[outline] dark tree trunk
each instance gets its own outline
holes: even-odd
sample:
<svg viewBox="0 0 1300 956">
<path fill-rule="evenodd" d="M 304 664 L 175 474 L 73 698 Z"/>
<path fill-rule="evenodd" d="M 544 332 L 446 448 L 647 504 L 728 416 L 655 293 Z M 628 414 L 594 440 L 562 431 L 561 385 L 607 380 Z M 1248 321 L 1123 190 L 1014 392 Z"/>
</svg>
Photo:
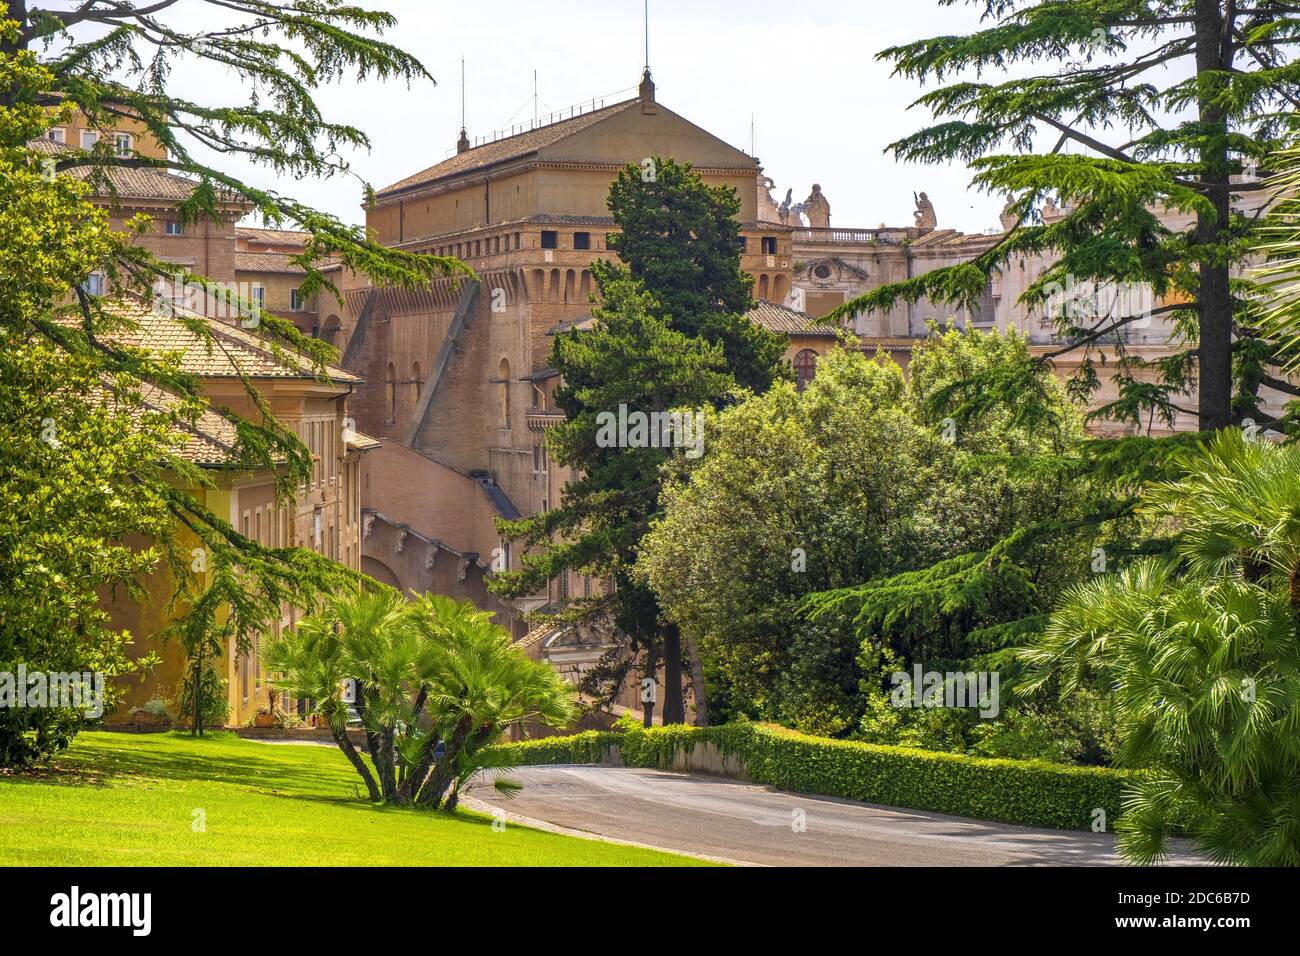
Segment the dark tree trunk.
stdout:
<svg viewBox="0 0 1300 956">
<path fill-rule="evenodd" d="M 451 736 L 447 741 L 443 756 L 434 767 L 429 779 L 418 792 L 418 800 L 422 804 L 438 807 L 441 803 L 444 794 L 454 778 L 456 759 L 463 748 L 473 729 L 473 722 L 469 716 L 465 716 L 457 724 Z"/>
<path fill-rule="evenodd" d="M 680 631 L 676 624 L 669 624 L 663 632 L 664 662 L 664 696 L 662 714 L 663 725 L 685 723 L 683 697 L 683 679 Z"/>
<path fill-rule="evenodd" d="M 1210 99 L 1212 94 L 1202 94 L 1199 106 L 1199 121 L 1208 128 L 1222 127 L 1221 132 L 1207 132 L 1200 153 L 1202 185 L 1213 187 L 1207 192 L 1215 207 L 1215 215 L 1199 212 L 1195 239 L 1203 257 L 1199 265 L 1199 286 L 1197 296 L 1199 315 L 1199 427 L 1203 430 L 1220 430 L 1232 424 L 1232 359 L 1233 305 L 1229 282 L 1230 272 L 1226 255 L 1214 249 L 1229 226 L 1230 207 L 1226 116 L 1224 110 Z M 1196 67 L 1203 77 L 1211 71 L 1225 71 L 1231 67 L 1232 55 L 1231 36 L 1220 8 L 1220 0 L 1196 0 Z M 1229 16 L 1235 18 L 1234 4 L 1229 2 Z"/>
<path fill-rule="evenodd" d="M 439 736 L 431 730 L 425 741 L 425 748 L 420 760 L 413 768 L 409 768 L 405 777 L 398 789 L 398 800 L 402 803 L 408 803 L 416 798 L 429 775 L 436 757 L 437 746 L 440 741 Z"/>
<path fill-rule="evenodd" d="M 349 738 L 345 727 L 341 729 L 335 727 L 331 720 L 330 725 L 331 734 L 336 743 L 364 781 L 370 798 L 371 802 L 380 802 L 382 797 L 374 778 Z"/>
</svg>

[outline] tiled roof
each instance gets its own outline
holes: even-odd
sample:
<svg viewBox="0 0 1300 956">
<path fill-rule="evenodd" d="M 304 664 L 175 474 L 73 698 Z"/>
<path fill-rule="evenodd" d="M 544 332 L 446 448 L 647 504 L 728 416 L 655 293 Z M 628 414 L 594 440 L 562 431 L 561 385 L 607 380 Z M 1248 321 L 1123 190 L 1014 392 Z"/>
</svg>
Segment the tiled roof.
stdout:
<svg viewBox="0 0 1300 956">
<path fill-rule="evenodd" d="M 312 237 L 312 233 L 306 231 L 273 229 L 253 227 L 237 226 L 235 230 L 237 238 L 261 244 L 299 248 L 305 245 Z"/>
<path fill-rule="evenodd" d="M 529 155 L 561 141 L 633 106 L 640 100 L 630 99 L 613 105 L 472 148 L 387 187 L 377 193 L 381 197 L 444 178 L 478 170 Z"/>
<path fill-rule="evenodd" d="M 348 440 L 347 444 L 350 447 L 362 450 L 369 450 L 380 447 L 383 443 L 379 440 L 354 429 L 352 432 L 352 438 Z"/>
<path fill-rule="evenodd" d="M 808 314 L 767 300 L 759 299 L 755 308 L 750 310 L 746 315 L 750 320 L 770 331 L 788 335 L 834 337 L 839 333 L 836 327 L 824 324 L 815 324 L 815 318 Z"/>
<path fill-rule="evenodd" d="M 198 185 L 196 181 L 176 174 L 153 168 L 101 167 L 87 165 L 69 168 L 60 173 L 81 180 L 88 180 L 98 172 L 105 176 L 120 199 L 146 199 L 178 202 L 188 198 Z M 70 146 L 45 139 L 29 141 L 29 148 L 52 155 L 65 152 L 75 152 Z M 225 201 L 247 205 L 245 200 L 227 194 Z"/>
<path fill-rule="evenodd" d="M 234 267 L 236 272 L 259 272 L 304 275 L 305 271 L 303 267 L 292 260 L 298 253 L 264 252 L 250 252 L 237 250 L 234 254 Z M 327 269 L 339 264 L 337 259 L 320 259 L 316 265 L 321 269 Z"/>
<path fill-rule="evenodd" d="M 251 332 L 221 321 L 208 320 L 214 341 L 207 342 L 175 317 L 136 300 L 111 303 L 113 311 L 133 321 L 135 328 L 114 332 L 106 337 L 120 344 L 149 349 L 157 353 L 179 353 L 181 368 L 186 373 L 209 378 L 237 378 L 241 372 L 251 379 L 282 378 L 315 380 L 317 376 L 309 360 L 282 350 L 277 354 L 270 345 Z M 323 373 L 334 383 L 361 383 L 361 378 L 341 369 L 326 365 Z"/>
</svg>

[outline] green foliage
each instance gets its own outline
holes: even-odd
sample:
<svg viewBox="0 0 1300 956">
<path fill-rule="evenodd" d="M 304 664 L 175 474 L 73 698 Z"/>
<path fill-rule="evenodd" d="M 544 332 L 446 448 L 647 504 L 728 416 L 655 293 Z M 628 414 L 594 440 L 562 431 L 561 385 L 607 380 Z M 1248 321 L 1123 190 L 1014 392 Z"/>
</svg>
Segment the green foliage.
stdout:
<svg viewBox="0 0 1300 956">
<path fill-rule="evenodd" d="M 621 263 L 597 262 L 593 268 L 603 301 L 593 312 L 594 328 L 557 334 L 549 362 L 564 377 L 555 399 L 567 420 L 548 432 L 547 445 L 553 460 L 578 472 L 554 510 L 516 521 L 498 521 L 503 533 L 527 547 L 520 570 L 495 575 L 490 585 L 495 592 L 514 598 L 544 590 L 554 577 L 571 569 L 605 578 L 614 588 L 603 595 L 576 601 L 557 615 L 560 620 L 598 619 L 622 632 L 651 673 L 667 644 L 660 639 L 665 626 L 655 594 L 633 573 L 641 540 L 659 511 L 662 471 L 685 456 L 686 448 L 620 447 L 600 440 L 600 416 L 617 414 L 621 406 L 638 413 L 677 411 L 693 416 L 731 401 L 737 385 L 764 388 L 779 376 L 783 343 L 745 318 L 752 279 L 740 270 L 738 203 L 734 190 L 708 187 L 689 165 L 654 157 L 646 163 L 652 174 L 633 164 L 622 170 L 610 191 L 609 204 L 621 232 L 610 236 L 609 247 L 621 256 Z M 630 665 L 620 661 L 590 672 L 584 689 L 606 700 L 616 694 Z M 682 720 L 680 687 L 665 690 L 665 717 Z"/>
<path fill-rule="evenodd" d="M 645 729 L 631 725 L 621 734 L 588 734 L 505 747 L 518 748 L 522 763 L 596 763 L 617 745 L 619 758 L 626 766 L 671 769 L 677 756 L 702 745 L 713 745 L 722 755 L 735 758 L 751 781 L 785 791 L 847 798 L 878 804 L 1042 827 L 1090 829 L 1096 809 L 1104 810 L 1107 822 L 1120 818 L 1126 791 L 1142 778 L 1137 774 L 1101 768 L 1064 767 L 1041 762 L 984 758 L 810 737 L 791 732 L 742 723 L 703 728 L 674 726 Z"/>
<path fill-rule="evenodd" d="M 818 374 L 801 394 L 786 383 L 722 411 L 709 429 L 708 453 L 665 488 L 665 513 L 643 542 L 638 567 L 659 596 L 667 616 L 703 649 L 707 671 L 726 690 L 734 713 L 778 721 L 812 733 L 838 735 L 855 729 L 865 705 L 858 657 L 863 645 L 891 648 L 904 661 L 962 660 L 1000 651 L 1020 636 L 1016 626 L 1047 609 L 1062 585 L 1086 570 L 1088 550 L 1083 532 L 1069 524 L 1083 486 L 1071 463 L 1081 445 L 1079 417 L 1048 372 L 1039 373 L 1054 425 L 1030 427 L 1017 421 L 1016 408 L 991 409 L 950 435 L 934 396 L 965 376 L 1028 354 L 1021 337 L 950 332 L 918 347 L 907 377 L 889 358 L 836 349 L 819 361 Z M 1022 529 L 1040 526 L 1032 538 Z"/>
<path fill-rule="evenodd" d="M 454 810 L 459 789 L 477 770 L 502 768 L 506 754 L 490 746 L 513 726 L 526 727 L 533 722 L 558 728 L 569 724 L 576 712 L 572 689 L 550 665 L 531 661 L 505 630 L 491 622 L 492 614 L 439 595 L 427 595 L 410 604 L 389 588 L 335 598 L 320 614 L 303 620 L 294 632 L 284 633 L 265 644 L 264 661 L 276 687 L 316 702 L 316 711 L 327 719 L 335 741 L 366 785 L 370 800 Z M 374 773 L 362 759 L 346 733 L 352 702 L 365 732 Z M 356 686 L 353 701 L 346 696 L 349 682 Z"/>
<path fill-rule="evenodd" d="M 1066 594 L 1041 640 L 1023 653 L 1035 670 L 1031 686 L 1058 679 L 1064 691 L 1107 686 L 1117 711 L 1120 763 L 1151 770 L 1131 799 L 1122 828 L 1121 851 L 1139 863 L 1158 861 L 1167 853 L 1169 834 L 1182 823 L 1199 848 L 1218 861 L 1251 865 L 1300 865 L 1300 830 L 1294 809 L 1300 799 L 1300 537 L 1300 447 L 1250 443 L 1238 432 L 1224 431 L 1185 462 L 1186 476 L 1154 487 L 1145 495 L 1145 508 L 1177 529 L 1175 557 L 1142 561 L 1120 572 L 1077 585 Z"/>
<path fill-rule="evenodd" d="M 619 256 L 622 268 L 656 298 L 655 313 L 684 335 L 722 346 L 730 373 L 741 387 L 763 392 L 778 377 L 785 346 L 783 339 L 748 320 L 753 277 L 741 270 L 740 201 L 733 187 L 711 187 L 705 184 L 689 163 L 680 163 L 670 158 L 652 157 L 640 165 L 632 164 L 622 169 L 610 189 L 609 207 L 622 232 L 610 234 L 608 248 Z"/>
<path fill-rule="evenodd" d="M 199 691 L 199 729 L 220 729 L 225 727 L 229 719 L 229 709 L 227 683 L 212 666 L 203 666 L 200 672 Z M 177 698 L 176 705 L 182 723 L 193 725 L 195 711 L 193 674 L 196 669 L 190 668 Z"/>
</svg>

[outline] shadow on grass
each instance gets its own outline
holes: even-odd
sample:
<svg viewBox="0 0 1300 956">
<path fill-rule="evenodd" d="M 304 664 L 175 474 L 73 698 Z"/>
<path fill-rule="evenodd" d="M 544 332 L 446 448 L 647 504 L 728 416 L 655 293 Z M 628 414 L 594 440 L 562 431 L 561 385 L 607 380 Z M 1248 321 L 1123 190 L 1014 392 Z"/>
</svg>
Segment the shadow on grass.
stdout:
<svg viewBox="0 0 1300 956">
<path fill-rule="evenodd" d="M 154 735 L 143 741 L 136 737 L 125 737 L 120 744 L 106 734 L 75 743 L 69 751 L 59 755 L 50 766 L 0 776 L 0 784 L 34 784 L 79 787 L 106 787 L 126 778 L 153 779 L 164 781 L 218 783 L 245 788 L 264 794 L 331 803 L 365 803 L 359 779 L 349 777 L 351 770 L 341 753 L 336 753 L 338 768 L 322 767 L 321 758 L 285 752 L 269 752 L 264 756 L 232 751 L 241 739 L 230 733 L 212 733 L 198 739 L 180 732 Z"/>
</svg>

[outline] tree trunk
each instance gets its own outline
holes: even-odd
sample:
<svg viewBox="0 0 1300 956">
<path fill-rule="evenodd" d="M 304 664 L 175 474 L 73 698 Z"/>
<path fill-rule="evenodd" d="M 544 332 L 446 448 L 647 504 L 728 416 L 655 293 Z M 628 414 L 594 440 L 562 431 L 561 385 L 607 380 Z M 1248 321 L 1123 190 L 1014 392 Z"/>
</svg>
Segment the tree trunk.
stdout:
<svg viewBox="0 0 1300 956">
<path fill-rule="evenodd" d="M 1219 430 L 1231 426 L 1233 309 L 1229 264 L 1222 250 L 1215 250 L 1229 224 L 1230 206 L 1227 131 L 1224 110 L 1210 99 L 1218 93 L 1218 84 L 1213 82 L 1199 100 L 1199 121 L 1206 127 L 1222 126 L 1222 133 L 1207 133 L 1200 154 L 1200 183 L 1213 188 L 1207 192 L 1215 207 L 1215 216 L 1203 211 L 1197 214 L 1196 243 L 1203 257 L 1199 265 L 1198 309 L 1199 313 L 1199 427 L 1203 430 Z M 1209 72 L 1229 70 L 1232 59 L 1231 39 L 1220 11 L 1220 0 L 1196 0 L 1196 67 L 1203 79 Z"/>
<path fill-rule="evenodd" d="M 683 697 L 683 684 L 680 630 L 676 624 L 668 624 L 663 633 L 665 686 L 662 715 L 663 725 L 685 723 Z"/>
<path fill-rule="evenodd" d="M 357 772 L 364 780 L 371 802 L 380 802 L 382 797 L 374 778 L 357 751 L 347 734 L 346 727 L 339 729 L 331 721 L 329 725 L 334 740 Z"/>
<path fill-rule="evenodd" d="M 422 804 L 438 807 L 446 790 L 454 778 L 456 759 L 473 729 L 473 720 L 468 715 L 461 718 L 451 736 L 447 741 L 442 759 L 437 762 L 429 779 L 418 792 L 418 800 Z"/>
<path fill-rule="evenodd" d="M 438 734 L 431 730 L 425 740 L 424 752 L 420 760 L 413 768 L 409 768 L 406 777 L 398 787 L 398 800 L 402 803 L 408 803 L 415 799 L 429 775 L 436 757 L 437 746 L 440 741 Z"/>
<path fill-rule="evenodd" d="M 695 705 L 695 725 L 701 727 L 709 727 L 709 718 L 704 676 L 700 651 L 696 643 L 688 633 L 685 640 Z"/>
</svg>

